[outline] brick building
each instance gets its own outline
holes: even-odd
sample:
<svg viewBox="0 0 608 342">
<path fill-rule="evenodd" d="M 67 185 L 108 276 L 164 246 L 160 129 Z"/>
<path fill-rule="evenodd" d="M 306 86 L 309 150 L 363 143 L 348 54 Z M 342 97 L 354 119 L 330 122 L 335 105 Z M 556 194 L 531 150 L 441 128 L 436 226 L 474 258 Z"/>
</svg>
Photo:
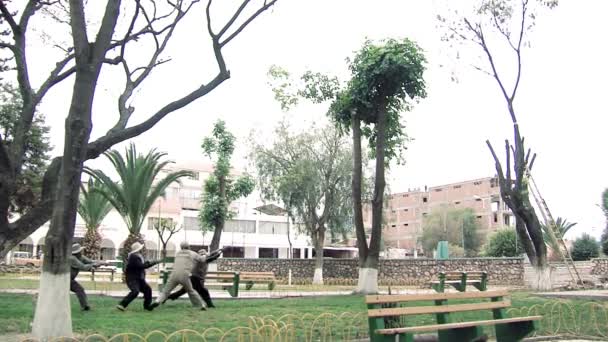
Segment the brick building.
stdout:
<svg viewBox="0 0 608 342">
<path fill-rule="evenodd" d="M 515 223 L 513 215 L 510 210 L 501 199 L 499 187 L 496 178 L 489 177 L 456 183 L 430 187 L 423 189 L 412 189 L 406 192 L 392 194 L 386 197 L 383 237 L 385 246 L 392 248 L 405 249 L 406 255 L 413 255 L 416 249 L 420 254 L 423 249 L 416 243 L 422 232 L 422 225 L 424 217 L 434 210 L 443 210 L 443 208 L 472 208 L 480 225 L 480 233 L 485 236 L 489 233 L 504 227 L 512 227 Z M 364 224 L 367 229 L 371 229 L 371 208 L 367 205 L 364 209 Z"/>
</svg>

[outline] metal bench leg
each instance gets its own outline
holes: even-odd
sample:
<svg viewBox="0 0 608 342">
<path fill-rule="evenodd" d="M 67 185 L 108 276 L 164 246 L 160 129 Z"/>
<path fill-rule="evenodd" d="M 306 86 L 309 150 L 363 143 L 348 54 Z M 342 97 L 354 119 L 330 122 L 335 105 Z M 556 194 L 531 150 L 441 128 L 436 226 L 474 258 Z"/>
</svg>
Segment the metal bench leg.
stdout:
<svg viewBox="0 0 608 342">
<path fill-rule="evenodd" d="M 535 330 L 534 321 L 525 321 L 523 322 L 518 322 L 503 324 L 499 324 L 495 326 L 496 336 L 497 342 L 513 342 L 520 341 Z"/>
</svg>

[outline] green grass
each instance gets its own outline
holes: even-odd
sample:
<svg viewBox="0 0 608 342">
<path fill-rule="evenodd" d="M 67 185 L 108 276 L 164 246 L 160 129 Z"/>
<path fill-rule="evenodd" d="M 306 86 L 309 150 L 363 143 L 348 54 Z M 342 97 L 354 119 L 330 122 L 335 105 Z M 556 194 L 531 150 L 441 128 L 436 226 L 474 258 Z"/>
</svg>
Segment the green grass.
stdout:
<svg viewBox="0 0 608 342">
<path fill-rule="evenodd" d="M 114 308 L 120 299 L 90 295 L 89 299 L 93 310 L 89 312 L 80 311 L 76 298 L 71 295 L 73 328 L 78 335 L 98 333 L 108 337 L 116 334 L 129 332 L 144 335 L 153 330 L 158 330 L 168 333 L 183 329 L 192 329 L 199 332 L 212 327 L 219 328 L 225 331 L 233 327 L 248 325 L 250 315 L 259 317 L 270 315 L 277 317 L 288 314 L 292 314 L 301 317 L 307 314 L 317 316 L 326 313 L 338 315 L 344 312 L 361 313 L 358 325 L 364 332 L 367 328 L 363 296 L 333 296 L 275 299 L 215 299 L 218 308 L 205 311 L 194 310 L 187 299 L 168 303 L 152 312 L 143 311 L 141 296 L 131 304 L 126 312 L 120 312 Z M 539 313 L 547 316 L 538 330 L 540 335 L 566 334 L 573 336 L 587 336 L 608 337 L 601 335 L 608 333 L 608 316 L 594 315 L 589 304 L 582 300 L 563 301 L 569 306 L 547 308 Z M 30 295 L 0 293 L 0 335 L 15 333 L 27 333 L 30 329 L 29 325 L 32 319 L 34 304 Z M 537 297 L 525 292 L 514 292 L 511 299 L 514 309 L 556 302 L 553 300 Z M 491 319 L 491 311 L 478 311 L 455 315 L 455 321 L 468 320 Z M 407 316 L 407 322 L 409 326 L 434 323 L 434 316 L 429 315 Z M 594 307 L 603 306 L 604 310 L 608 309 L 605 302 L 597 302 Z M 341 322 L 334 320 L 334 326 L 339 326 Z M 556 322 L 562 322 L 556 331 Z"/>
</svg>

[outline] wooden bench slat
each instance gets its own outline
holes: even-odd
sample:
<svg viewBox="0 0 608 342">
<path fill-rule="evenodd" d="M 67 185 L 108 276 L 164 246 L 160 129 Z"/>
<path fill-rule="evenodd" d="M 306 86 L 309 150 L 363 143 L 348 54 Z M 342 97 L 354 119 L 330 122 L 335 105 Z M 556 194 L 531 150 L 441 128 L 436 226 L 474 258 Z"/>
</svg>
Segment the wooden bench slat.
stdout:
<svg viewBox="0 0 608 342">
<path fill-rule="evenodd" d="M 477 280 L 473 279 L 472 280 L 468 280 L 467 279 L 466 284 L 476 284 L 481 282 L 481 279 Z M 457 281 L 444 281 L 445 284 L 459 284 L 462 282 L 459 280 Z M 431 283 L 435 284 L 439 284 L 442 282 L 440 281 L 433 281 Z"/>
<path fill-rule="evenodd" d="M 509 295 L 507 290 L 498 290 L 494 291 L 472 292 L 444 293 L 435 293 L 399 295 L 370 295 L 366 296 L 366 303 L 370 304 L 395 303 L 400 302 L 425 301 L 430 300 L 466 299 L 483 298 L 505 297 Z"/>
<path fill-rule="evenodd" d="M 478 321 L 465 322 L 440 324 L 422 326 L 412 327 L 398 328 L 380 329 L 376 330 L 376 334 L 391 335 L 402 333 L 423 332 L 435 331 L 478 326 L 484 326 L 502 324 L 520 322 L 537 320 L 541 320 L 543 316 L 529 316 L 527 317 L 521 317 L 502 319 Z"/>
<path fill-rule="evenodd" d="M 479 303 L 459 304 L 454 304 L 431 306 L 406 307 L 394 308 L 370 309 L 368 311 L 368 317 L 376 317 L 399 316 L 408 315 L 429 314 L 446 313 L 496 309 L 509 307 L 511 304 L 510 300 L 503 300 L 503 301 Z"/>
<path fill-rule="evenodd" d="M 249 275 L 261 275 L 270 276 L 274 276 L 274 273 L 272 272 L 240 272 L 240 274 Z"/>
</svg>

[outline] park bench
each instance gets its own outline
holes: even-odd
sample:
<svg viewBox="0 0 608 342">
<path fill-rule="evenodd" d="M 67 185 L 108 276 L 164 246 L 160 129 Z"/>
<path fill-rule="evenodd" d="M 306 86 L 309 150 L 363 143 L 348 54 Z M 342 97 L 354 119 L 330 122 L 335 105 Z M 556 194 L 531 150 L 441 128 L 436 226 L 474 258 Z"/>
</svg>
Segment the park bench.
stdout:
<svg viewBox="0 0 608 342">
<path fill-rule="evenodd" d="M 205 280 L 205 288 L 220 286 L 223 290 L 227 290 L 231 297 L 238 297 L 238 292 L 240 281 L 240 276 L 239 272 L 225 271 L 211 271 L 206 273 Z M 162 283 L 163 287 L 167 283 L 171 268 L 167 268 L 166 270 L 161 271 Z"/>
<path fill-rule="evenodd" d="M 273 290 L 276 285 L 276 280 L 273 272 L 240 272 L 240 281 L 246 285 L 246 290 L 250 290 L 256 283 L 263 284 L 267 284 L 268 290 Z"/>
<path fill-rule="evenodd" d="M 471 272 L 443 272 L 439 273 L 438 280 L 431 281 L 431 287 L 438 292 L 444 292 L 446 285 L 450 285 L 460 292 L 465 292 L 467 285 L 472 285 L 480 291 L 487 291 L 487 272 L 473 271 Z"/>
<path fill-rule="evenodd" d="M 495 326 L 496 342 L 512 342 L 521 340 L 535 329 L 534 322 L 540 320 L 543 316 L 534 316 L 510 318 L 505 318 L 505 309 L 511 306 L 507 289 L 497 291 L 437 293 L 406 295 L 366 295 L 366 303 L 368 307 L 368 317 L 371 342 L 400 340 L 398 341 L 414 342 L 414 334 L 437 331 L 439 342 L 457 341 L 462 342 L 473 341 L 484 337 L 482 326 Z M 458 312 L 491 310 L 494 319 L 457 322 L 453 322 L 452 314 Z M 435 315 L 436 324 L 418 325 L 408 323 L 408 316 L 417 316 L 420 315 Z M 469 300 L 465 303 L 455 301 L 457 300 Z M 491 301 L 482 301 L 487 299 Z"/>
<path fill-rule="evenodd" d="M 109 273 L 110 275 L 110 282 L 114 282 L 114 275 L 116 272 L 116 270 L 115 269 L 105 268 L 94 268 L 90 270 L 91 276 L 91 281 L 94 282 L 95 282 L 95 275 L 98 274 L 105 274 Z"/>
</svg>

